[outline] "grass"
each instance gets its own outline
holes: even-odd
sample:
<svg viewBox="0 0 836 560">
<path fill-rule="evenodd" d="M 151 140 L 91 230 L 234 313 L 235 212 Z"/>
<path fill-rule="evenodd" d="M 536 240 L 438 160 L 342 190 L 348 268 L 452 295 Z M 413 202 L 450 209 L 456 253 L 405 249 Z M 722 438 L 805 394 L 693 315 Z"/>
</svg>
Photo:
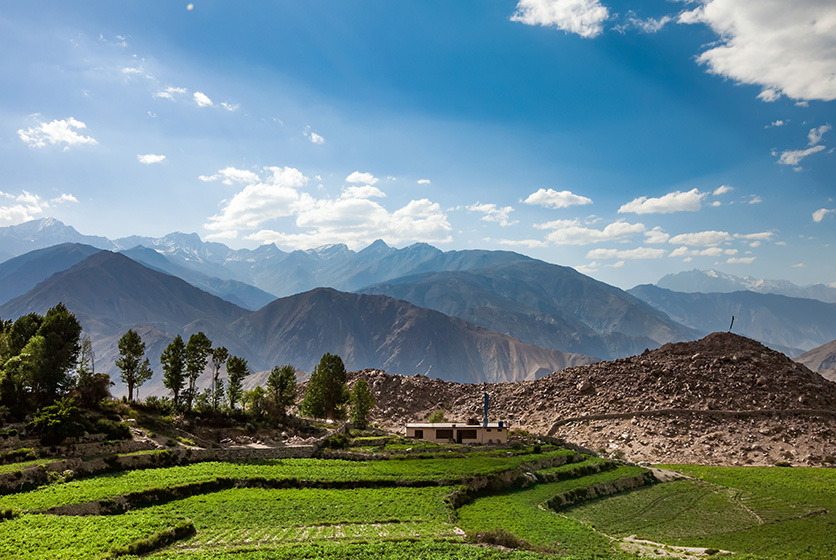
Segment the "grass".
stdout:
<svg viewBox="0 0 836 560">
<path fill-rule="evenodd" d="M 129 545 L 139 540 L 153 538 L 155 534 L 168 530 L 183 521 L 167 517 L 137 516 L 91 516 L 83 517 L 36 515 L 23 515 L 17 518 L 0 523 L 0 559 L 9 560 L 84 560 L 101 558 L 115 548 Z"/>
<path fill-rule="evenodd" d="M 354 461 L 311 459 L 273 460 L 244 463 L 209 462 L 163 468 L 127 471 L 107 474 L 87 479 L 45 486 L 29 492 L 0 497 L 0 509 L 4 508 L 37 511 L 65 505 L 83 503 L 153 489 L 207 481 L 219 478 L 246 479 L 261 478 L 274 481 L 301 480 L 332 484 L 345 484 L 361 481 L 368 483 L 444 483 L 453 484 L 467 478 L 494 474 L 516 468 L 531 461 L 574 454 L 567 450 L 556 450 L 545 453 L 507 457 L 438 458 L 426 459 L 380 461 Z"/>
<path fill-rule="evenodd" d="M 538 548 L 554 552 L 568 553 L 591 556 L 595 555 L 604 556 L 615 555 L 609 539 L 599 534 L 580 522 L 547 509 L 544 504 L 559 494 L 641 473 L 643 469 L 623 466 L 613 470 L 570 480 L 538 485 L 504 494 L 480 498 L 458 510 L 458 525 L 470 534 L 476 534 L 502 529 Z"/>
</svg>

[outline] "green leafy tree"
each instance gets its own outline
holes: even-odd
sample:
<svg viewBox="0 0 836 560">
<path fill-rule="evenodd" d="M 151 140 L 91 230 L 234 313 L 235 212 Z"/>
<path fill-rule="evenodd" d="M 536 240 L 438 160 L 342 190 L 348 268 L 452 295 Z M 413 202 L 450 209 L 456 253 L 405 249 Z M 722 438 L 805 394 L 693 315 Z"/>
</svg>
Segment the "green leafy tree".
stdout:
<svg viewBox="0 0 836 560">
<path fill-rule="evenodd" d="M 232 355 L 227 361 L 226 366 L 228 377 L 228 384 L 227 391 L 229 407 L 234 410 L 237 402 L 241 399 L 243 391 L 242 382 L 245 377 L 251 374 L 246 360 Z"/>
<path fill-rule="evenodd" d="M 180 403 L 180 395 L 185 383 L 185 364 L 186 360 L 185 345 L 180 335 L 177 335 L 173 341 L 167 346 L 161 355 L 160 360 L 163 370 L 163 385 L 172 392 L 174 406 L 177 407 Z"/>
<path fill-rule="evenodd" d="M 6 328 L 8 349 L 10 356 L 18 355 L 28 342 L 38 331 L 43 321 L 43 317 L 35 313 L 31 313 L 20 317 L 7 329 Z"/>
<path fill-rule="evenodd" d="M 35 400 L 43 404 L 51 403 L 58 397 L 66 393 L 72 385 L 72 377 L 71 373 L 78 357 L 78 353 L 81 348 L 81 325 L 73 314 L 65 307 L 62 302 L 48 310 L 38 331 L 38 335 L 44 337 L 44 351 L 42 368 L 38 373 L 35 385 Z"/>
<path fill-rule="evenodd" d="M 305 396 L 301 405 L 302 414 L 315 418 L 326 418 L 336 420 L 345 418 L 345 405 L 348 400 L 349 395 L 347 387 L 347 375 L 343 361 L 339 356 L 326 353 L 312 373 Z"/>
<path fill-rule="evenodd" d="M 281 367 L 276 366 L 272 369 L 267 381 L 267 387 L 270 399 L 277 413 L 281 420 L 285 419 L 287 415 L 287 408 L 295 403 L 297 384 L 295 370 L 292 365 L 284 365 Z"/>
<path fill-rule="evenodd" d="M 249 391 L 244 391 L 242 399 L 242 402 L 245 408 L 254 416 L 261 419 L 266 413 L 267 397 L 267 392 L 259 385 Z"/>
<path fill-rule="evenodd" d="M 210 358 L 213 370 L 213 377 L 211 398 L 213 409 L 217 410 L 223 399 L 224 392 L 223 381 L 220 377 L 220 370 L 229 357 L 228 350 L 223 346 L 212 349 Z"/>
<path fill-rule="evenodd" d="M 128 400 L 133 403 L 134 389 L 139 387 L 151 378 L 152 374 L 149 361 L 146 357 L 143 362 L 146 347 L 139 334 L 131 329 L 122 336 L 118 342 L 119 357 L 114 364 L 121 370 L 120 378 L 126 385 L 128 389 Z"/>
<path fill-rule="evenodd" d="M 188 380 L 188 388 L 185 392 L 185 398 L 188 410 L 192 409 L 192 401 L 195 395 L 197 378 L 204 372 L 206 367 L 208 358 L 212 350 L 212 342 L 202 331 L 191 335 L 185 347 L 186 363 L 186 369 Z"/>
<path fill-rule="evenodd" d="M 350 393 L 350 418 L 353 425 L 358 429 L 364 430 L 368 425 L 369 414 L 376 404 L 374 397 L 368 384 L 364 379 L 360 379 L 355 384 Z"/>
</svg>

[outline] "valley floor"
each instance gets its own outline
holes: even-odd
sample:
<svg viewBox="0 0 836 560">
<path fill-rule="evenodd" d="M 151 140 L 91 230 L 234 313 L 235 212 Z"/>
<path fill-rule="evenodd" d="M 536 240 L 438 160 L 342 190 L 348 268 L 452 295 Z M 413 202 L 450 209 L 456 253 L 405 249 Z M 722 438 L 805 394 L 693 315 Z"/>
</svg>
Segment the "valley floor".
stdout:
<svg viewBox="0 0 836 560">
<path fill-rule="evenodd" d="M 75 480 L 70 472 L 53 475 L 51 483 L 33 489 L 25 485 L 0 500 L 0 558 L 14 560 L 148 557 L 184 560 L 223 559 L 248 560 L 361 557 L 419 560 L 448 558 L 485 559 L 680 557 L 685 558 L 722 557 L 728 550 L 738 558 L 822 560 L 836 556 L 836 468 L 730 468 L 665 465 L 665 482 L 659 482 L 647 469 L 532 441 L 507 448 L 436 445 L 392 440 L 326 454 L 329 458 L 294 458 L 251 461 L 190 463 L 165 450 L 150 453 L 159 460 L 145 468 L 121 471 L 116 460 L 113 471 Z M 23 463 L 20 471 L 4 469 L 3 478 L 25 480 L 24 470 L 39 467 Z"/>
</svg>

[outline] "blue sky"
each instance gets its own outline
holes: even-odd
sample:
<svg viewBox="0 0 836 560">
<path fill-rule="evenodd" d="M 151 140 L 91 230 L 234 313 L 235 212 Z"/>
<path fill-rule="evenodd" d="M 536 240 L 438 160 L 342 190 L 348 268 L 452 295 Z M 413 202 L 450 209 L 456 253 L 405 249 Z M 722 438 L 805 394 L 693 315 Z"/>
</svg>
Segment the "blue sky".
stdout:
<svg viewBox="0 0 836 560">
<path fill-rule="evenodd" d="M 512 250 L 576 269 L 621 288 L 654 281 L 668 272 L 713 268 L 736 275 L 788 279 L 801 284 L 836 282 L 836 55 L 836 4 L 828 0 L 736 0 L 627 2 L 602 0 L 310 1 L 240 2 L 201 1 L 49 2 L 5 2 L 0 12 L 0 227 L 52 215 L 84 233 L 112 237 L 189 232 L 239 248 L 274 242 L 285 251 L 342 242 L 357 250 L 379 238 L 396 247 L 425 241 L 445 250 L 475 248 Z"/>
</svg>

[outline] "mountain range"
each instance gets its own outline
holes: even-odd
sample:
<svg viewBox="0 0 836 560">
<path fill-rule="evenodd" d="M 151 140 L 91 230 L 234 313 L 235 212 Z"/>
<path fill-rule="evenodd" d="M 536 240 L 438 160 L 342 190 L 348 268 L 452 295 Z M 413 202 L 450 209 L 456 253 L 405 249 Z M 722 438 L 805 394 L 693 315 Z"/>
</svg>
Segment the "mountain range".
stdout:
<svg viewBox="0 0 836 560">
<path fill-rule="evenodd" d="M 774 294 L 800 298 L 815 299 L 829 303 L 836 303 L 836 283 L 828 285 L 819 283 L 807 286 L 801 286 L 785 280 L 769 280 L 752 278 L 747 276 L 741 277 L 713 270 L 695 270 L 669 274 L 661 278 L 655 285 L 669 290 L 682 292 L 723 293 L 745 291 Z"/>
<path fill-rule="evenodd" d="M 0 316 L 7 319 L 32 311 L 42 313 L 60 300 L 77 315 L 93 339 L 99 362 L 112 369 L 118 337 L 131 327 L 142 333 L 153 365 L 160 369 L 156 358 L 173 337 L 203 330 L 213 341 L 248 359 L 256 371 L 289 362 L 309 372 L 324 352 L 340 353 L 350 368 L 384 368 L 390 371 L 474 382 L 532 379 L 570 365 L 629 356 L 671 342 L 696 339 L 711 331 L 726 329 L 732 313 L 737 317 L 734 330 L 794 356 L 836 338 L 832 303 L 760 293 L 689 294 L 640 285 L 627 293 L 567 268 L 506 251 L 443 251 L 423 243 L 396 249 L 379 240 L 357 253 L 344 245 L 331 245 L 305 251 L 283 252 L 274 245 L 236 251 L 220 243 L 204 242 L 195 234 L 173 233 L 160 238 L 132 236 L 115 240 L 84 235 L 56 220 L 46 219 L 0 229 L 3 250 L 16 255 L 0 264 Z"/>
<path fill-rule="evenodd" d="M 672 319 L 693 328 L 711 332 L 728 330 L 752 338 L 792 356 L 796 356 L 836 338 L 836 304 L 822 302 L 818 300 L 742 291 L 727 293 L 691 293 L 677 292 L 650 285 L 641 285 L 627 291 L 646 302 Z"/>
</svg>

